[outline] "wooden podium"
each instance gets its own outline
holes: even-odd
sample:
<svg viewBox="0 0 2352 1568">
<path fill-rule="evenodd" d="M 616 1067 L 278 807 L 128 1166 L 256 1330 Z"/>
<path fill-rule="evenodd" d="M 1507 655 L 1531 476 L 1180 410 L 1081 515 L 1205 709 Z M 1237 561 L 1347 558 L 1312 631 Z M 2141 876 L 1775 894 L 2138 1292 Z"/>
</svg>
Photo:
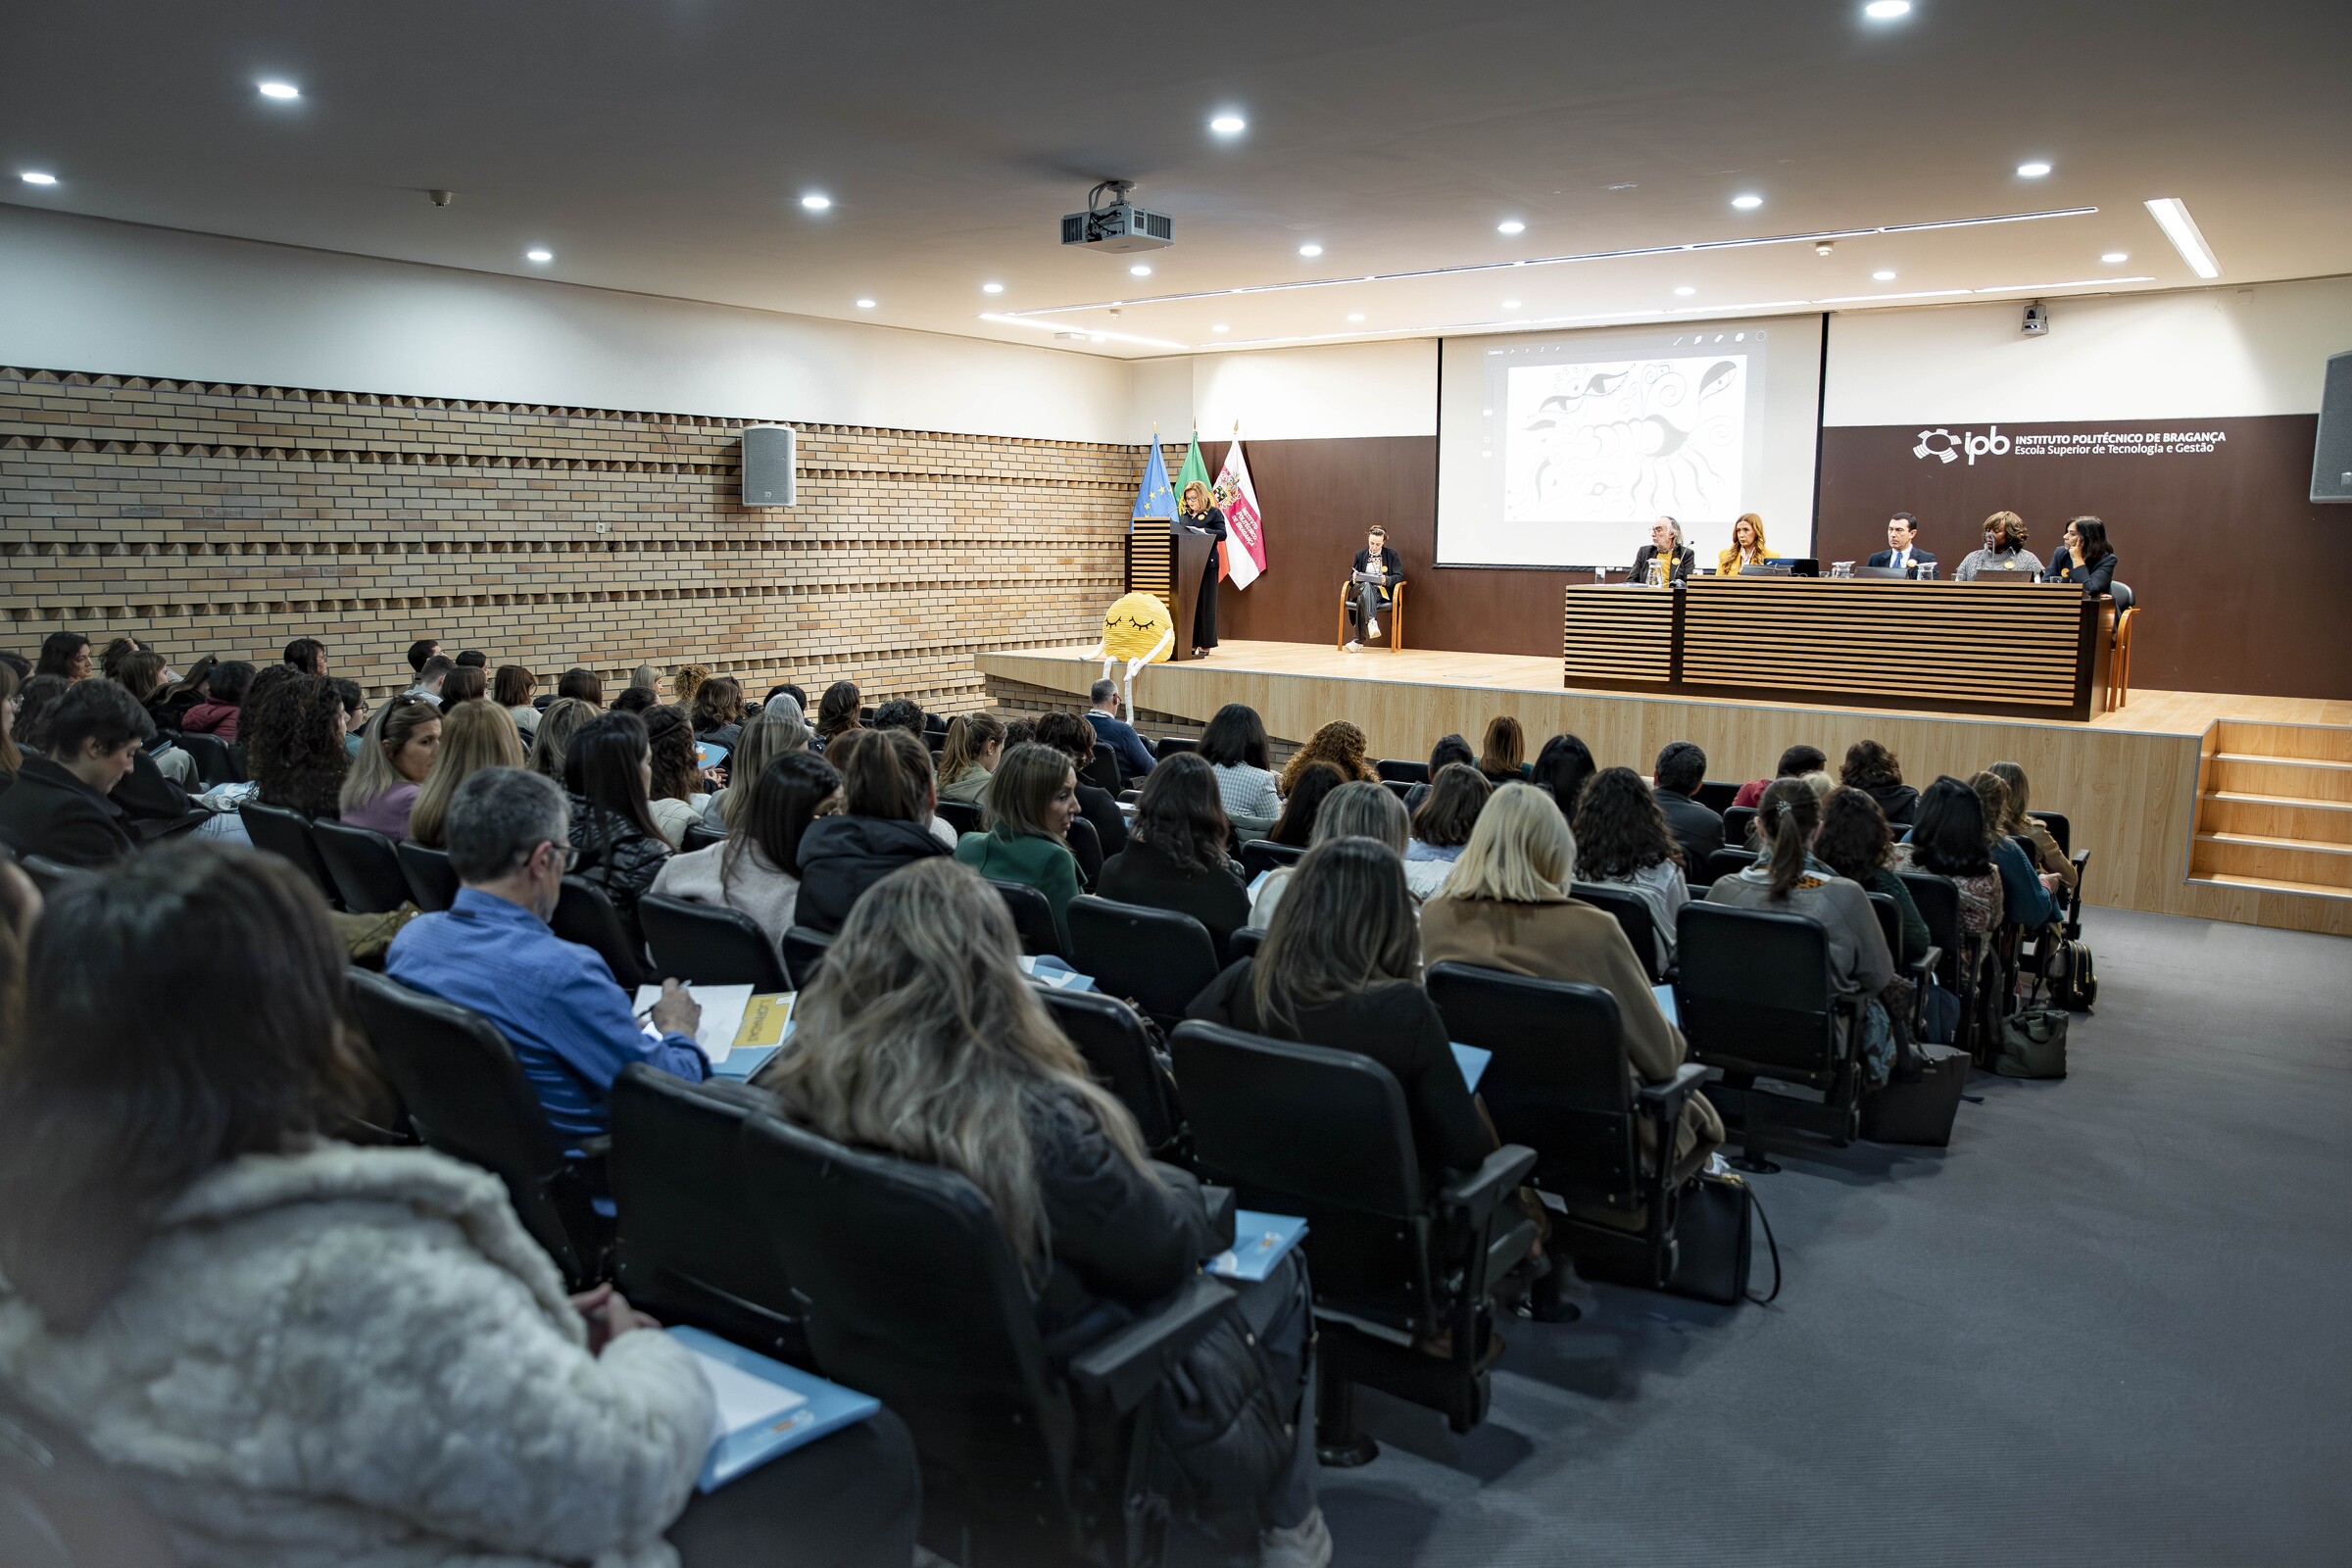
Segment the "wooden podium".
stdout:
<svg viewBox="0 0 2352 1568">
<path fill-rule="evenodd" d="M 1216 540 L 1191 530 L 1170 526 L 1173 563 L 1170 609 L 1175 627 L 1176 642 L 1171 661 L 1190 661 L 1193 657 L 1195 625 L 1203 577 L 1214 555 Z"/>
</svg>

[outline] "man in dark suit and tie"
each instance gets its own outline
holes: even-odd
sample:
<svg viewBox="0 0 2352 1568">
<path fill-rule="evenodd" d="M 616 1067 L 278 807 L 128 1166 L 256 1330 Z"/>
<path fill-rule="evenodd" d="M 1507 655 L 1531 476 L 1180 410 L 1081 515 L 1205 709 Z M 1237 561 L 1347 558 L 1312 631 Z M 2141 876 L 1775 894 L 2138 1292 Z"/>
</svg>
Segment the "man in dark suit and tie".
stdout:
<svg viewBox="0 0 2352 1568">
<path fill-rule="evenodd" d="M 1894 567 L 1909 572 L 1916 566 L 1936 564 L 1937 559 L 1934 554 L 1914 547 L 1918 522 L 1914 514 L 1907 512 L 1897 512 L 1887 521 L 1888 549 L 1871 554 L 1866 564 L 1870 567 Z"/>
</svg>

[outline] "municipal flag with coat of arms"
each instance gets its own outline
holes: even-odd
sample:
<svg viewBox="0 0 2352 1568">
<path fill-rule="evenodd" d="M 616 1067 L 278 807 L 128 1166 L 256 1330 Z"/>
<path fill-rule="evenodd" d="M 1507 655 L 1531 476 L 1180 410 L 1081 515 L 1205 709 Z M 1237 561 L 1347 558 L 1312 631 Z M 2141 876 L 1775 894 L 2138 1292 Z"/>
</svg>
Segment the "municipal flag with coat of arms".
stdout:
<svg viewBox="0 0 2352 1568">
<path fill-rule="evenodd" d="M 1221 570 L 1244 590 L 1266 570 L 1267 562 L 1261 514 L 1237 429 L 1212 491 L 1214 502 L 1224 514 L 1229 537 L 1220 545 Z"/>
</svg>

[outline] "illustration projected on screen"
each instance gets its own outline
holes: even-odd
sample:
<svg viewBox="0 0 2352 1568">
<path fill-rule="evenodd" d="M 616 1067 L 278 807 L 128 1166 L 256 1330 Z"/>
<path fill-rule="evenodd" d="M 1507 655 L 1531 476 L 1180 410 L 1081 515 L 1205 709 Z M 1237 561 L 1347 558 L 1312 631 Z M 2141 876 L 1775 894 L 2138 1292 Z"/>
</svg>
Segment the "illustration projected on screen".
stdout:
<svg viewBox="0 0 2352 1568">
<path fill-rule="evenodd" d="M 1510 367 L 1506 381 L 1503 520 L 1516 523 L 1629 522 L 1666 514 L 1688 517 L 1727 517 L 1739 511 L 1746 413 L 1747 356 L 1718 355 Z"/>
</svg>

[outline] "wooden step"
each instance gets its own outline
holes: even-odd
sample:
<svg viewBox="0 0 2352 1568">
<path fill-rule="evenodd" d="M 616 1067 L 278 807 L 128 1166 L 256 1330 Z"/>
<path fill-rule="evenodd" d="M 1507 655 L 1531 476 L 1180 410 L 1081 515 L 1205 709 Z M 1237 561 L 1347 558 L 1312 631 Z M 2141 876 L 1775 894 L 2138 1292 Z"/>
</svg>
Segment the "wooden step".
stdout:
<svg viewBox="0 0 2352 1568">
<path fill-rule="evenodd" d="M 2352 803 L 2255 793 L 2217 791 L 2204 798 L 2197 824 L 2200 831 L 2253 836 L 2263 838 L 2352 845 Z"/>
<path fill-rule="evenodd" d="M 2186 880 L 2192 885 L 2220 886 L 2236 890 L 2269 893 L 2284 893 L 2310 897 L 2352 900 L 2352 889 L 2329 885 L 2266 880 L 2224 873 L 2195 874 Z"/>
<path fill-rule="evenodd" d="M 2269 887 L 2298 884 L 2352 891 L 2352 845 L 2230 832 L 2200 832 L 2196 834 L 2191 864 L 2191 878 L 2225 875 L 2251 879 Z"/>
<path fill-rule="evenodd" d="M 2210 791 L 2280 796 L 2311 800 L 2352 803 L 2352 763 L 2222 752 L 2210 758 L 2204 787 Z"/>
<path fill-rule="evenodd" d="M 2217 725 L 2218 750 L 2229 753 L 2346 762 L 2352 762 L 2352 727 L 2324 725 L 2272 724 L 2238 720 L 2220 720 Z"/>
</svg>

